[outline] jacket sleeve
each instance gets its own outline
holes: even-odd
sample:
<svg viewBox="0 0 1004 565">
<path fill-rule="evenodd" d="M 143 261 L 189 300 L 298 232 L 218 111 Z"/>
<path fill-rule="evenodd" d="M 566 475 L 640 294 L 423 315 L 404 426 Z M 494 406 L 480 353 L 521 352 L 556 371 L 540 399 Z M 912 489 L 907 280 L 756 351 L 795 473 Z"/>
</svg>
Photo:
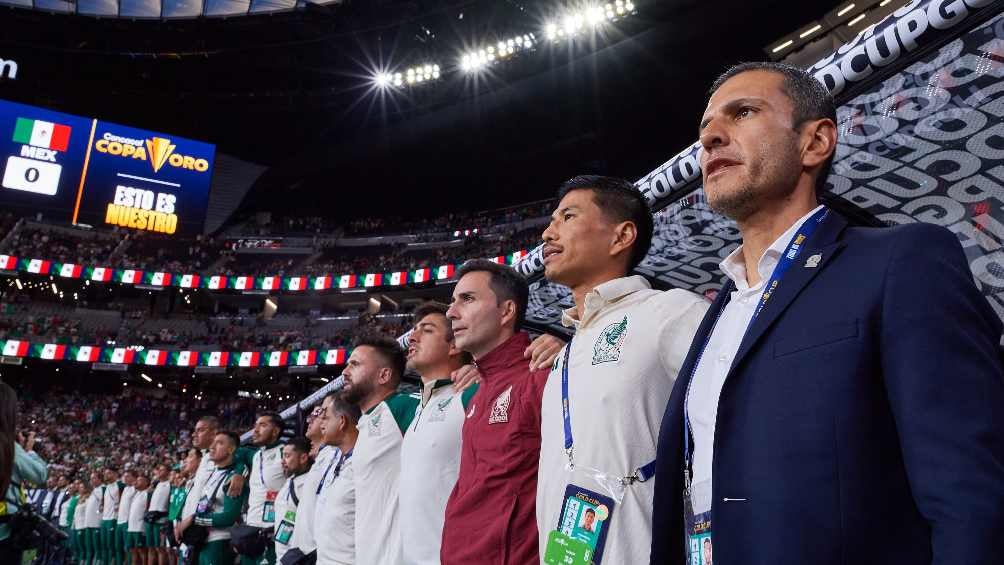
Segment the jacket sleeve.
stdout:
<svg viewBox="0 0 1004 565">
<path fill-rule="evenodd" d="M 15 466 L 12 483 L 24 481 L 36 485 L 44 485 L 48 477 L 48 465 L 35 451 L 27 452 L 20 445 L 15 443 Z"/>
<path fill-rule="evenodd" d="M 216 528 L 227 528 L 233 526 L 237 521 L 248 495 L 248 487 L 245 485 L 244 489 L 239 497 L 231 497 L 228 495 L 224 495 L 224 502 L 222 508 L 213 508 L 211 512 L 196 513 L 194 521 L 199 525 Z M 230 481 L 229 480 L 220 488 L 224 492 L 228 491 Z"/>
<path fill-rule="evenodd" d="M 989 563 L 999 560 L 1004 551 L 1004 433 L 1004 375 L 1000 353 L 1001 323 L 975 285 L 961 246 L 953 234 L 940 227 L 919 224 L 904 227 L 891 252 L 883 297 L 880 354 L 887 395 L 900 438 L 903 459 L 917 508 L 931 526 L 933 565 Z"/>
</svg>

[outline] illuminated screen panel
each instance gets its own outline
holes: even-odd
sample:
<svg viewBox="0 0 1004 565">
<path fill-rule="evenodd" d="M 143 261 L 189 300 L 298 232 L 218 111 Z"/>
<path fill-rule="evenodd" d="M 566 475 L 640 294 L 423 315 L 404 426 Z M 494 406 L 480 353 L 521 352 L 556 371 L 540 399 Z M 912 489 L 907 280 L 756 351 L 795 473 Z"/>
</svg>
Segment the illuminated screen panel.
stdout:
<svg viewBox="0 0 1004 565">
<path fill-rule="evenodd" d="M 172 234 L 197 234 L 203 232 L 216 147 L 206 143 L 0 100 L 0 208 L 17 210 L 30 216 L 40 213 L 48 219 L 107 228 L 117 226 L 127 229 Z"/>
</svg>

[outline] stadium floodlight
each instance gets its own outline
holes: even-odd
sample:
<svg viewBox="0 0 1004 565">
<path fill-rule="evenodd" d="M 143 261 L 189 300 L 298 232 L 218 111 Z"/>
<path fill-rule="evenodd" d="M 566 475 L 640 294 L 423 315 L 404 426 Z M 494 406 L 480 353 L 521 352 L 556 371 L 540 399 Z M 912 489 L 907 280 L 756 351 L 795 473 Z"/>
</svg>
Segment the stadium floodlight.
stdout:
<svg viewBox="0 0 1004 565">
<path fill-rule="evenodd" d="M 381 89 L 386 89 L 391 87 L 395 87 L 399 88 L 404 86 L 404 75 L 399 72 L 395 72 L 381 71 L 372 76 L 374 85 Z"/>
<path fill-rule="evenodd" d="M 555 42 L 561 39 L 571 39 L 590 30 L 595 29 L 607 23 L 612 22 L 636 13 L 636 7 L 631 0 L 616 0 L 603 4 L 590 5 L 584 8 L 566 13 L 558 19 L 547 23 L 544 28 L 544 36 L 547 40 Z"/>
<path fill-rule="evenodd" d="M 140 375 L 145 381 L 149 383 L 153 382 L 153 379 L 144 373 L 141 373 Z"/>
<path fill-rule="evenodd" d="M 439 65 L 434 63 L 428 63 L 407 68 L 402 77 L 401 73 L 395 73 L 393 80 L 393 85 L 399 87 L 403 85 L 413 86 L 437 80 L 441 77 L 441 69 Z"/>
<path fill-rule="evenodd" d="M 501 39 L 494 43 L 481 48 L 473 49 L 461 56 L 460 65 L 461 70 L 465 72 L 475 72 L 499 60 L 503 60 L 534 49 L 537 41 L 536 35 L 531 33 L 509 37 L 505 39 Z"/>
</svg>

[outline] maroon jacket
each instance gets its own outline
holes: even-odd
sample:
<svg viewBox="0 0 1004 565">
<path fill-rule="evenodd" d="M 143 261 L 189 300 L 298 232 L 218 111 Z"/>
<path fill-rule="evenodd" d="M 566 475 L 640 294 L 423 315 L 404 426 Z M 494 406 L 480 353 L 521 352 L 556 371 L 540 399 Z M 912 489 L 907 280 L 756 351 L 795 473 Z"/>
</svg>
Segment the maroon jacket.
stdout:
<svg viewBox="0 0 1004 565">
<path fill-rule="evenodd" d="M 531 372 L 523 355 L 530 342 L 526 333 L 519 332 L 477 362 L 481 375 L 481 383 L 471 402 L 463 429 L 459 477 L 447 504 L 441 554 L 442 565 L 538 565 L 538 531 L 535 519 L 536 487 L 540 445 L 540 419 L 542 395 L 549 368 Z"/>
</svg>

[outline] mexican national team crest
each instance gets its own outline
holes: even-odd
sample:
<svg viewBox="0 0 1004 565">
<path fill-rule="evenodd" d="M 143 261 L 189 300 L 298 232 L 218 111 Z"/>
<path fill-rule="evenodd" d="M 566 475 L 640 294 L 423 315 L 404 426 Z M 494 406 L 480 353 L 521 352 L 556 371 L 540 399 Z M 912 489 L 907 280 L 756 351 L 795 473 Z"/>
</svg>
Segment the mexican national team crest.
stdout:
<svg viewBox="0 0 1004 565">
<path fill-rule="evenodd" d="M 369 420 L 368 424 L 370 436 L 380 436 L 380 427 L 382 414 L 377 414 Z"/>
<path fill-rule="evenodd" d="M 507 389 L 496 398 L 494 402 L 490 413 L 488 422 L 489 424 L 504 423 L 508 422 L 509 418 L 509 409 L 511 402 L 511 396 L 512 384 Z"/>
<path fill-rule="evenodd" d="M 592 365 L 618 361 L 626 335 L 628 323 L 628 318 L 625 316 L 620 322 L 609 325 L 604 329 L 594 345 L 594 353 L 592 361 Z"/>
<path fill-rule="evenodd" d="M 452 396 L 437 402 L 436 405 L 436 410 L 429 415 L 428 422 L 438 422 L 445 421 L 447 413 L 447 410 L 453 398 Z"/>
</svg>

